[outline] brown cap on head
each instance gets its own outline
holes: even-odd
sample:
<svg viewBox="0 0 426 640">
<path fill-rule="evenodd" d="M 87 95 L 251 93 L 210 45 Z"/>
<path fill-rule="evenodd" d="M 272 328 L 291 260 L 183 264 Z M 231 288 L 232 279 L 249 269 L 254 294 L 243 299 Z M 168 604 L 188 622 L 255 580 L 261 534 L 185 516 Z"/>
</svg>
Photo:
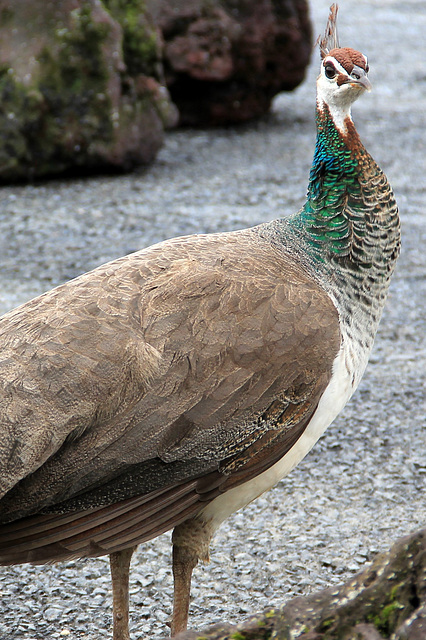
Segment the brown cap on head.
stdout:
<svg viewBox="0 0 426 640">
<path fill-rule="evenodd" d="M 326 55 L 334 57 L 345 70 L 349 74 L 353 73 L 352 72 L 355 65 L 367 72 L 367 63 L 365 57 L 359 52 L 351 48 L 334 48 Z"/>
</svg>

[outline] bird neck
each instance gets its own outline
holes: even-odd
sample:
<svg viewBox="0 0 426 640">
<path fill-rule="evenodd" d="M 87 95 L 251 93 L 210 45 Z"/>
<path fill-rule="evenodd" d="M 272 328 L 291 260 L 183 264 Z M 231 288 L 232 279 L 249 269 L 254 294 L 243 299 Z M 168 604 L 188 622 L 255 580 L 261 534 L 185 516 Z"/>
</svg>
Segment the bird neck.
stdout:
<svg viewBox="0 0 426 640">
<path fill-rule="evenodd" d="M 316 115 L 317 135 L 314 155 L 310 173 L 306 202 L 300 214 L 300 222 L 316 259 L 323 262 L 332 257 L 342 257 L 347 255 L 351 244 L 351 221 L 346 208 L 348 197 L 360 198 L 361 194 L 359 156 L 365 151 L 349 115 L 337 126 L 327 105 L 317 103 Z"/>
<path fill-rule="evenodd" d="M 343 128 L 337 126 L 327 106 L 317 104 L 317 137 L 306 202 L 301 211 L 287 219 L 287 224 L 293 232 L 293 237 L 303 248 L 304 262 L 314 277 L 320 281 L 334 300 L 344 324 L 351 325 L 358 323 L 358 327 L 350 330 L 359 335 L 368 327 L 370 348 L 386 298 L 390 280 L 400 250 L 400 235 L 398 209 L 390 186 L 384 174 L 363 146 L 349 114 L 345 118 Z M 355 307 L 359 317 L 355 320 L 352 311 Z"/>
<path fill-rule="evenodd" d="M 311 169 L 306 202 L 301 211 L 289 220 L 290 225 L 302 233 L 307 242 L 309 253 L 316 263 L 322 263 L 332 271 L 341 269 L 355 271 L 364 270 L 384 270 L 388 276 L 389 265 L 395 262 L 399 249 L 399 222 L 397 206 L 390 186 L 384 174 L 363 146 L 349 113 L 338 127 L 326 104 L 317 104 L 316 116 L 317 136 L 313 161 Z"/>
</svg>

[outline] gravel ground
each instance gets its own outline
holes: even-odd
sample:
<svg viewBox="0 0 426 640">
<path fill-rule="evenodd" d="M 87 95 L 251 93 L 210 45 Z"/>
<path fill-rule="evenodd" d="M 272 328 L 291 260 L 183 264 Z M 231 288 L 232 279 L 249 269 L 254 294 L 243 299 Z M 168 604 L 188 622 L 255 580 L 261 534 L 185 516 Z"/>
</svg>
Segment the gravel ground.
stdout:
<svg viewBox="0 0 426 640">
<path fill-rule="evenodd" d="M 423 0 L 401 2 L 394 0 L 341 0 L 340 40 L 369 54 L 374 92 L 363 97 L 354 108 L 354 117 L 365 144 L 389 176 L 400 205 L 403 227 L 403 249 L 371 361 L 357 394 L 306 459 L 273 490 L 228 520 L 215 536 L 210 566 L 195 569 L 190 625 L 196 629 L 220 620 L 239 621 L 252 611 L 344 581 L 398 537 L 426 524 L 425 491 L 426 468 L 425 373 L 426 294 L 424 249 L 425 237 L 425 169 L 426 93 L 425 56 L 426 7 Z M 154 166 L 127 177 L 103 177 L 0 189 L 0 308 L 2 312 L 55 285 L 112 258 L 175 235 L 241 228 L 296 211 L 303 203 L 314 143 L 313 105 L 318 59 L 315 54 L 306 83 L 295 92 L 278 97 L 271 114 L 259 122 L 236 129 L 171 132 Z M 101 640 L 111 630 L 111 593 L 107 558 L 98 558 L 43 567 L 0 568 L 1 620 L 1 640 L 59 638 Z M 170 535 L 166 534 L 140 547 L 133 561 L 131 579 L 131 630 L 133 638 L 162 638 L 171 609 Z M 323 30 L 329 3 L 315 0 L 312 12 L 316 32 Z"/>
</svg>

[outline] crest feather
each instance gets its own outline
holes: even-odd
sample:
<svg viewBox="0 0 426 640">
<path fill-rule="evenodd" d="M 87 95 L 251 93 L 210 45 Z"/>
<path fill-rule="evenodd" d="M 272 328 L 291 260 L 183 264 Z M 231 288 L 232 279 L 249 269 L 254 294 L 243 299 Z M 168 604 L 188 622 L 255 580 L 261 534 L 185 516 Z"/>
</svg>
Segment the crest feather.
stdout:
<svg viewBox="0 0 426 640">
<path fill-rule="evenodd" d="M 340 48 L 337 32 L 337 21 L 338 5 L 334 4 L 330 6 L 330 11 L 324 35 L 318 37 L 316 44 L 318 44 L 320 49 L 321 58 L 324 59 L 332 49 Z"/>
</svg>

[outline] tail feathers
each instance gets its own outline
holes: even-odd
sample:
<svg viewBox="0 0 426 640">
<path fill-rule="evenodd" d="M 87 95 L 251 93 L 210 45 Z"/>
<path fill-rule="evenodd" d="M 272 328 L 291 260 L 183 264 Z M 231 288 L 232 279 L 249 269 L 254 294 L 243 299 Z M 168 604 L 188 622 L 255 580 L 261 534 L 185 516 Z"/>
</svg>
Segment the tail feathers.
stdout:
<svg viewBox="0 0 426 640">
<path fill-rule="evenodd" d="M 147 541 L 172 528 L 195 514 L 200 508 L 200 497 L 196 490 L 196 480 L 182 484 L 167 490 L 160 490 L 144 496 L 137 496 L 106 507 L 94 508 L 90 510 L 61 514 L 49 513 L 31 516 L 0 526 L 0 564 L 7 565 L 29 562 L 39 564 L 80 557 L 105 555 Z"/>
</svg>

